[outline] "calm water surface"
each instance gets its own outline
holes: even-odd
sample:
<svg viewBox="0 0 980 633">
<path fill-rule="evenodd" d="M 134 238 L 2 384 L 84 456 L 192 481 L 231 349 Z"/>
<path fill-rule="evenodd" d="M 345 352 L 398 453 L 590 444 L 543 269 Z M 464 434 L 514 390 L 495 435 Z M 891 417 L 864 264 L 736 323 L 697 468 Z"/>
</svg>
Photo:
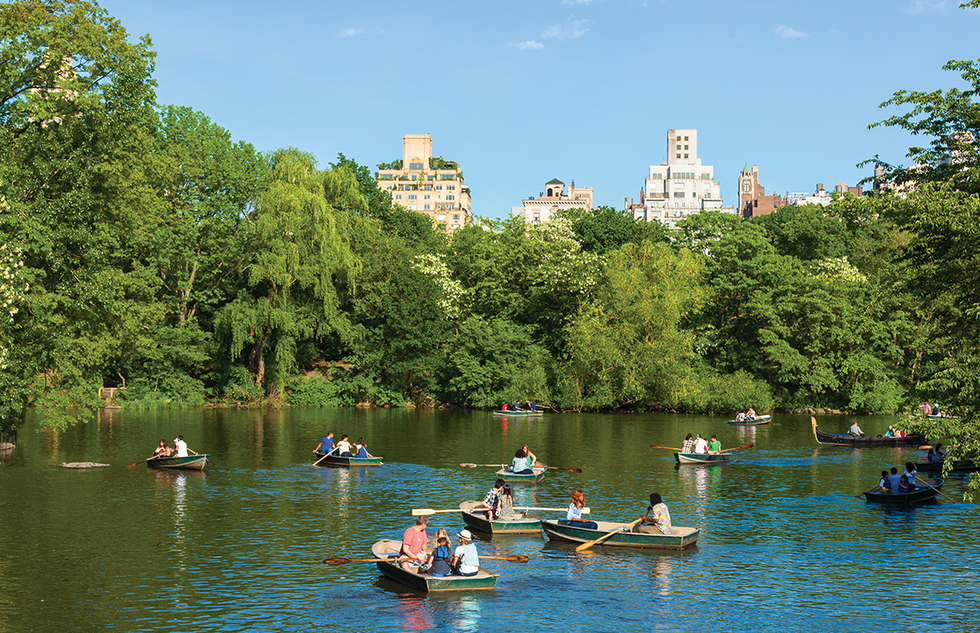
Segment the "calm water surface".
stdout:
<svg viewBox="0 0 980 633">
<path fill-rule="evenodd" d="M 30 631 L 467 631 L 762 630 L 896 631 L 928 627 L 939 631 L 975 631 L 980 609 L 972 598 L 979 593 L 980 533 L 977 506 L 947 499 L 910 511 L 880 508 L 853 496 L 876 483 L 880 470 L 922 456 L 917 448 L 853 450 L 816 445 L 807 416 L 777 416 L 775 426 L 741 429 L 723 424 L 723 417 L 644 415 L 550 415 L 536 421 L 492 418 L 489 413 L 372 410 L 190 411 L 173 412 L 112 412 L 64 432 L 23 428 L 16 450 L 0 459 L 0 633 Z M 494 592 L 421 597 L 381 578 L 373 563 L 323 566 L 324 557 L 368 558 L 373 541 L 399 537 L 412 520 L 411 508 L 454 508 L 463 500 L 480 499 L 495 479 L 492 468 L 462 469 L 460 462 L 503 463 L 525 442 L 548 465 L 583 468 L 583 474 L 551 471 L 539 485 L 517 488 L 518 500 L 541 506 L 565 507 L 570 487 L 581 487 L 596 519 L 632 520 L 643 514 L 649 492 L 661 492 L 676 524 L 702 528 L 697 547 L 679 554 L 598 547 L 588 556 L 535 535 L 485 537 L 476 544 L 482 554 L 526 554 L 531 563 L 484 562 L 502 575 Z M 371 452 L 386 459 L 382 468 L 354 470 L 312 468 L 312 450 L 327 429 L 367 438 Z M 725 447 L 754 443 L 723 467 L 675 466 L 670 451 L 650 449 L 650 443 L 677 446 L 688 431 L 717 435 Z M 125 466 L 146 457 L 159 440 L 180 435 L 214 460 L 205 473 L 163 472 Z M 454 533 L 464 526 L 456 514 L 435 514 L 428 533 L 442 526 Z M 60 462 L 110 462 L 111 468 L 83 471 L 55 468 Z M 866 432 L 881 433 L 896 418 L 860 418 Z M 821 429 L 840 433 L 850 424 L 849 418 L 822 418 Z M 958 500 L 966 480 L 950 477 L 943 492 Z"/>
</svg>

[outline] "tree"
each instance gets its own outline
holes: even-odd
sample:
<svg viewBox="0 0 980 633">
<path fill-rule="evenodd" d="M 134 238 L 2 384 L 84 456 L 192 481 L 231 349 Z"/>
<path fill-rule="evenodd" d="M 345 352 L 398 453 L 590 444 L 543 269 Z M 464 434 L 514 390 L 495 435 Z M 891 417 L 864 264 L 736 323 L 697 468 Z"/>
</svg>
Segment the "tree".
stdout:
<svg viewBox="0 0 980 633">
<path fill-rule="evenodd" d="M 251 216 L 255 231 L 256 249 L 247 264 L 247 284 L 236 299 L 222 309 L 216 321 L 233 360 L 247 350 L 249 367 L 256 385 L 267 386 L 270 393 L 278 393 L 286 376 L 295 369 L 297 347 L 304 338 L 321 338 L 336 334 L 347 337 L 351 334 L 349 320 L 340 312 L 336 284 L 337 276 L 353 277 L 360 266 L 349 245 L 349 214 L 366 205 L 353 174 L 343 166 L 323 173 L 317 171 L 313 157 L 294 149 L 276 150 L 268 156 L 270 175 L 268 183 L 259 194 L 255 212 Z M 267 369 L 273 370 L 267 384 Z"/>
<path fill-rule="evenodd" d="M 151 52 L 146 38 L 133 45 L 120 24 L 90 2 L 24 0 L 0 6 L 0 238 L 21 258 L 13 285 L 20 290 L 16 313 L 0 335 L 9 352 L 7 365 L 0 370 L 0 425 L 17 425 L 27 405 L 39 397 L 55 397 L 60 404 L 94 405 L 106 371 L 120 358 L 137 356 L 149 342 L 142 325 L 158 320 L 161 308 L 153 302 L 154 275 L 144 267 L 131 265 L 130 254 L 145 244 L 145 209 L 138 203 L 147 190 L 142 180 L 144 159 L 151 145 L 155 118 Z"/>
</svg>

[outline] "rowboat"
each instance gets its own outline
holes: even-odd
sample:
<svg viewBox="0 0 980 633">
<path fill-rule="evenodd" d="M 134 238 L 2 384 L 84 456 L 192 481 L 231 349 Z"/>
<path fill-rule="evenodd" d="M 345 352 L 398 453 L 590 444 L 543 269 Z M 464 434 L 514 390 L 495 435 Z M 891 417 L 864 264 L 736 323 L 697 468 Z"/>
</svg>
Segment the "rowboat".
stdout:
<svg viewBox="0 0 980 633">
<path fill-rule="evenodd" d="M 731 457 L 729 453 L 702 454 L 678 452 L 674 454 L 677 463 L 682 465 L 687 464 L 695 464 L 710 465 L 726 463 L 730 461 Z"/>
<path fill-rule="evenodd" d="M 468 501 L 459 504 L 464 523 L 469 527 L 486 533 L 495 534 L 540 533 L 541 529 L 541 520 L 536 517 L 532 517 L 525 513 L 515 511 L 515 521 L 489 520 L 486 515 L 486 510 L 481 502 L 475 501 Z"/>
<path fill-rule="evenodd" d="M 960 472 L 960 473 L 980 471 L 980 466 L 973 460 L 954 460 L 950 472 Z M 934 473 L 943 471 L 944 460 L 938 460 L 938 461 L 918 463 L 915 464 L 917 471 Z"/>
<path fill-rule="evenodd" d="M 611 546 L 680 550 L 695 545 L 699 535 L 699 529 L 690 527 L 671 527 L 671 534 L 664 534 L 652 526 L 639 526 L 637 532 L 629 531 L 621 531 L 602 541 L 599 545 Z M 570 526 L 561 521 L 543 519 L 541 522 L 542 528 L 550 539 L 582 543 L 594 540 L 614 530 L 622 528 L 630 524 L 601 521 L 597 522 L 598 528 L 594 529 Z"/>
<path fill-rule="evenodd" d="M 769 414 L 758 416 L 751 420 L 745 420 L 741 421 L 735 420 L 726 420 L 725 424 L 744 426 L 756 426 L 770 424 L 772 416 Z"/>
<path fill-rule="evenodd" d="M 403 569 L 397 562 L 377 561 L 377 566 L 383 575 L 394 581 L 422 592 L 474 591 L 479 590 L 493 590 L 498 576 L 481 567 L 479 572 L 473 576 L 457 576 L 435 577 L 428 573 L 419 573 Z M 375 543 L 372 547 L 372 553 L 375 558 L 397 558 L 402 544 L 400 540 L 385 539 Z"/>
<path fill-rule="evenodd" d="M 917 445 L 925 444 L 925 436 L 921 433 L 912 433 L 902 437 L 893 436 L 889 437 L 881 436 L 855 436 L 848 433 L 840 434 L 825 433 L 818 430 L 815 418 L 811 418 L 812 429 L 817 442 L 821 444 L 860 447 Z"/>
<path fill-rule="evenodd" d="M 533 467 L 531 473 L 523 474 L 515 474 L 510 466 L 506 466 L 495 472 L 498 477 L 506 482 L 515 483 L 533 483 L 541 480 L 547 471 L 547 467 L 543 465 Z"/>
<path fill-rule="evenodd" d="M 492 412 L 494 416 L 519 417 L 539 417 L 544 415 L 543 411 L 535 411 L 521 410 L 517 411 L 513 410 L 493 410 Z"/>
<path fill-rule="evenodd" d="M 317 459 L 314 465 L 322 467 L 350 467 L 373 466 L 383 466 L 382 457 L 369 457 L 365 458 L 349 457 L 343 457 L 335 455 L 326 455 L 316 451 Z"/>
<path fill-rule="evenodd" d="M 203 470 L 209 461 L 209 454 L 197 454 L 183 457 L 154 457 L 146 460 L 147 466 L 151 468 L 170 469 Z"/>
<path fill-rule="evenodd" d="M 931 414 L 926 416 L 927 419 L 937 420 L 940 419 L 954 420 L 958 420 L 961 418 L 958 416 L 954 416 L 942 414 Z"/>
<path fill-rule="evenodd" d="M 899 493 L 883 492 L 877 487 L 868 490 L 864 494 L 868 502 L 872 502 L 890 505 L 910 505 L 935 499 L 940 494 L 940 490 L 943 484 L 943 480 L 930 479 L 925 481 L 930 485 L 918 484 L 915 490 L 909 493 Z"/>
</svg>

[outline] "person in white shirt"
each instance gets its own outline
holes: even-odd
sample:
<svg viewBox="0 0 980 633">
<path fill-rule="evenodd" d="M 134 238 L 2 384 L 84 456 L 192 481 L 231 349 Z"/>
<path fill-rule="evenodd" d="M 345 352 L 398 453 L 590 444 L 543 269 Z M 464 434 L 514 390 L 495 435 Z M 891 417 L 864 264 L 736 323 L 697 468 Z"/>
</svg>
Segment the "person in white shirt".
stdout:
<svg viewBox="0 0 980 633">
<path fill-rule="evenodd" d="M 176 457 L 188 457 L 188 448 L 186 443 L 183 439 L 182 435 L 179 435 L 174 441 L 176 452 Z"/>
<path fill-rule="evenodd" d="M 352 457 L 352 448 L 350 443 L 348 440 L 348 435 L 344 434 L 341 439 L 336 445 L 334 450 L 334 454 L 343 457 Z"/>
<path fill-rule="evenodd" d="M 695 442 L 694 449 L 694 454 L 707 454 L 708 450 L 708 442 L 698 434 Z"/>
</svg>

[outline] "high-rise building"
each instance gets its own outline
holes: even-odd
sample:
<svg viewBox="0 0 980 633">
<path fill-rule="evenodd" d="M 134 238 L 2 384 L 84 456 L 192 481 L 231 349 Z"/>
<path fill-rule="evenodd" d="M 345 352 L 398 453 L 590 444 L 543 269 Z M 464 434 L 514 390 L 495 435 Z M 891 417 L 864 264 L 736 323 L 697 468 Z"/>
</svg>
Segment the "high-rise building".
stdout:
<svg viewBox="0 0 980 633">
<path fill-rule="evenodd" d="M 471 201 L 469 188 L 465 186 L 462 174 L 457 163 L 432 156 L 432 140 L 430 135 L 405 134 L 403 138 L 403 159 L 389 164 L 381 164 L 376 175 L 377 186 L 392 193 L 392 203 L 428 215 L 438 230 L 450 232 L 465 226 L 471 217 Z"/>
<path fill-rule="evenodd" d="M 651 166 L 645 184 L 644 206 L 634 211 L 634 218 L 659 221 L 672 228 L 678 221 L 702 211 L 710 209 L 735 214 L 734 206 L 724 208 L 719 183 L 714 180 L 713 167 L 702 164 L 697 152 L 697 129 L 670 129 L 667 134 L 668 161 L 657 166 Z"/>
<path fill-rule="evenodd" d="M 569 190 L 565 192 L 565 184 L 556 178 L 544 184 L 546 189 L 540 193 L 540 197 L 524 199 L 522 207 L 512 207 L 512 216 L 523 215 L 527 224 L 537 224 L 550 221 L 554 213 L 561 209 L 580 208 L 591 212 L 593 203 L 593 188 L 575 188 L 575 182 L 571 181 Z"/>
</svg>

